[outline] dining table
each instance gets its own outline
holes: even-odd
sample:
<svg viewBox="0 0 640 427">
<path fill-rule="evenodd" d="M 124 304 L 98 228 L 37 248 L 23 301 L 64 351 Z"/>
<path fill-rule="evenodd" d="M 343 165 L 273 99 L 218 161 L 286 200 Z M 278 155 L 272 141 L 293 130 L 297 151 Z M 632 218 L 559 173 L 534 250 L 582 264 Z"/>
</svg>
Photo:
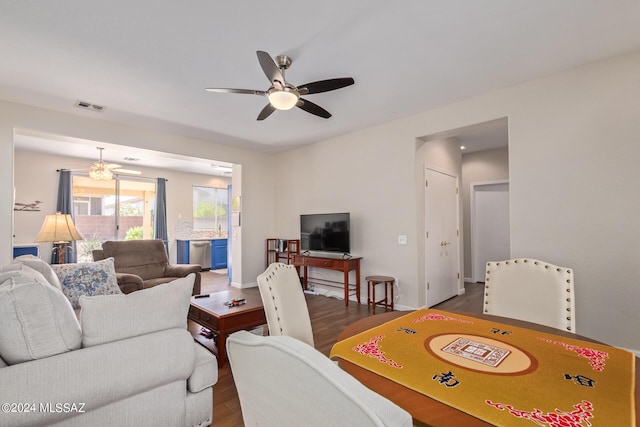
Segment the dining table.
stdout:
<svg viewBox="0 0 640 427">
<path fill-rule="evenodd" d="M 400 406 L 412 415 L 415 425 L 420 426 L 449 427 L 470 427 L 489 426 L 494 425 L 441 402 L 392 380 L 375 373 L 343 358 L 337 358 L 340 367 L 361 382 L 362 384 Z M 600 344 L 602 343 L 586 337 L 549 327 L 520 320 L 478 313 L 452 312 L 469 317 L 497 322 L 502 324 L 584 341 Z M 338 336 L 337 343 L 410 313 L 410 311 L 391 311 L 366 317 L 347 326 Z M 640 376 L 640 358 L 635 357 L 635 425 L 640 427 Z"/>
</svg>

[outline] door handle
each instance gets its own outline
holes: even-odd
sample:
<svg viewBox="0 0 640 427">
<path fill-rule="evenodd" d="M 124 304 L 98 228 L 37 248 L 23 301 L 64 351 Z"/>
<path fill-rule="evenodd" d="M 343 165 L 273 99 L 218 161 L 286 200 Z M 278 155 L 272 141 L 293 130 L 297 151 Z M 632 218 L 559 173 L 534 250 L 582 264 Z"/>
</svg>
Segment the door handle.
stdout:
<svg viewBox="0 0 640 427">
<path fill-rule="evenodd" d="M 441 246 L 445 246 L 450 244 L 450 242 L 446 241 L 442 240 L 444 241 L 441 241 Z"/>
</svg>

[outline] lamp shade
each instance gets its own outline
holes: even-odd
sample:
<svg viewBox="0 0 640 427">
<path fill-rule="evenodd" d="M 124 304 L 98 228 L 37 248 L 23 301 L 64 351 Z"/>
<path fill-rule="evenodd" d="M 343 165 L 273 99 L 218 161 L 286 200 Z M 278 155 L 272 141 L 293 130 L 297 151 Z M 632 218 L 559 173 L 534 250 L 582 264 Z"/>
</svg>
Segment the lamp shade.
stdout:
<svg viewBox="0 0 640 427">
<path fill-rule="evenodd" d="M 61 242 L 67 242 L 79 240 L 84 240 L 77 230 L 73 222 L 70 214 L 63 214 L 59 213 L 53 214 L 46 214 L 41 230 L 34 242 L 52 242 L 56 243 Z"/>
</svg>

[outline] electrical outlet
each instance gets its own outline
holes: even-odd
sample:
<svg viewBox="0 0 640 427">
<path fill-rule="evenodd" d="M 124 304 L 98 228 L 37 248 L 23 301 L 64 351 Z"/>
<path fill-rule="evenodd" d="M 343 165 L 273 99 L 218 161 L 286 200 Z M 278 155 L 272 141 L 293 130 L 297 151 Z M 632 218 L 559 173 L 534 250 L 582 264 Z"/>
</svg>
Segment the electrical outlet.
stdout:
<svg viewBox="0 0 640 427">
<path fill-rule="evenodd" d="M 405 245 L 407 244 L 407 236 L 405 235 L 398 235 L 398 244 Z"/>
</svg>

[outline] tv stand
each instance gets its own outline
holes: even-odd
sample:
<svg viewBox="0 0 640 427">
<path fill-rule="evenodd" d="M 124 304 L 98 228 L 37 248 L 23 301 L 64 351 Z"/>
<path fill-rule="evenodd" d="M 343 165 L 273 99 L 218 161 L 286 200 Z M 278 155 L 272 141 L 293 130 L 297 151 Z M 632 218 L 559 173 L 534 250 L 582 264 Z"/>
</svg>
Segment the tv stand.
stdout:
<svg viewBox="0 0 640 427">
<path fill-rule="evenodd" d="M 305 290 L 308 288 L 308 267 L 321 268 L 337 271 L 342 271 L 344 276 L 343 282 L 341 284 L 344 288 L 344 298 L 345 306 L 348 306 L 350 291 L 353 288 L 358 304 L 360 303 L 360 261 L 362 257 L 351 256 L 347 257 L 339 255 L 336 257 L 313 255 L 291 254 L 291 262 L 294 266 L 303 268 L 303 286 Z M 349 272 L 355 269 L 355 285 L 349 285 Z M 326 283 L 331 281 L 322 281 Z"/>
</svg>

